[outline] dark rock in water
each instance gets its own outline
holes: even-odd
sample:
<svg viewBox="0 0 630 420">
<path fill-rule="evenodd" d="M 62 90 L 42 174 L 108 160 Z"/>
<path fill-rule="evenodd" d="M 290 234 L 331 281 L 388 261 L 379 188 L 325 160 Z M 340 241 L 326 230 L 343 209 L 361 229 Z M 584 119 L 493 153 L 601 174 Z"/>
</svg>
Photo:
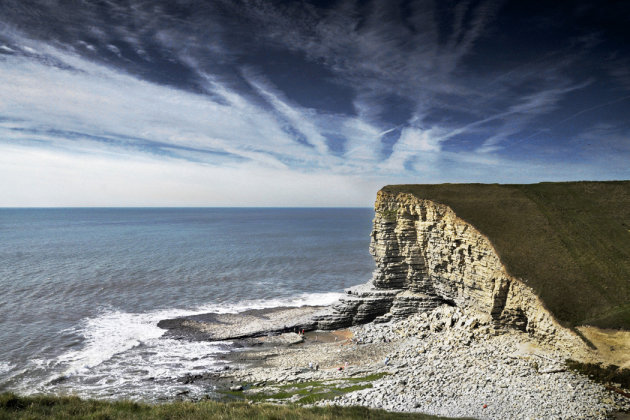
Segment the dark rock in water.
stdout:
<svg viewBox="0 0 630 420">
<path fill-rule="evenodd" d="M 158 327 L 167 329 L 167 338 L 183 338 L 191 340 L 207 340 L 211 341 L 234 340 L 241 340 L 255 338 L 272 341 L 282 340 L 284 345 L 299 342 L 296 337 L 303 331 L 310 331 L 316 329 L 317 324 L 313 317 L 322 311 L 323 307 L 303 306 L 305 307 L 288 307 L 251 310 L 235 314 L 219 314 L 213 313 L 163 320 L 158 323 Z M 277 335 L 292 333 L 282 338 L 272 338 Z"/>
<path fill-rule="evenodd" d="M 178 382 L 185 384 L 191 384 L 198 380 L 203 379 L 203 375 L 199 374 L 194 375 L 190 374 L 186 374 L 186 375 L 177 379 Z"/>
<path fill-rule="evenodd" d="M 48 384 L 49 385 L 56 385 L 65 381 L 69 378 L 63 374 L 62 376 L 60 376 L 51 380 Z"/>
</svg>

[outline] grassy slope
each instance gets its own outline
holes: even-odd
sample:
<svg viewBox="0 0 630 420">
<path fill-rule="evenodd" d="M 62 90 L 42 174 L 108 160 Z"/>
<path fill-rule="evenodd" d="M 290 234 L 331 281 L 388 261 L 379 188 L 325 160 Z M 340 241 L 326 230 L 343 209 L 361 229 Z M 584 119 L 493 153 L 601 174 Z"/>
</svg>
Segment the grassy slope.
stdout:
<svg viewBox="0 0 630 420">
<path fill-rule="evenodd" d="M 510 273 L 520 278 L 533 288 L 559 320 L 569 325 L 589 324 L 602 327 L 630 329 L 630 181 L 613 181 L 609 182 L 580 182 L 515 185 L 481 184 L 399 185 L 386 186 L 382 190 L 393 193 L 405 192 L 448 205 L 460 217 L 473 225 L 491 240 Z"/>
<path fill-rule="evenodd" d="M 104 401 L 84 400 L 74 397 L 19 397 L 12 394 L 0 394 L 0 420 L 9 419 L 99 419 L 118 420 L 179 419 L 183 420 L 208 419 L 248 419 L 305 419 L 358 419 L 363 420 L 368 419 L 379 420 L 397 419 L 434 420 L 443 418 L 419 414 L 408 414 L 387 412 L 383 410 L 372 410 L 361 407 L 321 407 L 305 408 L 293 406 L 263 405 L 243 403 L 222 403 L 210 401 L 193 402 L 180 402 L 154 405 L 142 404 L 126 401 L 108 402 Z"/>
</svg>

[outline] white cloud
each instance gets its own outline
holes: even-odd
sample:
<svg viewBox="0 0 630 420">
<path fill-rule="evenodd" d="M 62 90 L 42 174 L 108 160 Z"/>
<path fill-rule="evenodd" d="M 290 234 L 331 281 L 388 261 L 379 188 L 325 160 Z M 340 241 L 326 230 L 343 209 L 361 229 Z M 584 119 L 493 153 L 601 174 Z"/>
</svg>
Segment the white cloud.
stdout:
<svg viewBox="0 0 630 420">
<path fill-rule="evenodd" d="M 158 142 L 173 146 L 224 152 L 274 166 L 284 166 L 281 157 L 305 160 L 309 155 L 306 147 L 298 144 L 286 134 L 273 114 L 249 102 L 235 93 L 229 91 L 215 82 L 210 88 L 227 100 L 227 105 L 214 102 L 204 95 L 195 94 L 149 83 L 86 61 L 69 53 L 47 48 L 47 52 L 78 70 L 70 71 L 49 66 L 18 56 L 11 56 L 0 62 L 3 79 L 0 89 L 0 111 L 4 117 L 23 122 L 24 128 L 41 131 L 60 130 L 99 136 L 109 136 L 125 140 L 132 146 L 139 141 Z M 50 136 L 50 141 L 65 144 L 69 140 Z M 6 131 L 2 134 L 6 138 L 14 134 Z"/>
<path fill-rule="evenodd" d="M 121 53 L 119 48 L 112 44 L 107 44 L 107 49 L 109 50 L 118 56 L 122 58 Z"/>
<path fill-rule="evenodd" d="M 378 162 L 378 151 L 382 134 L 376 127 L 358 118 L 349 118 L 344 120 L 343 124 L 340 128 L 342 135 L 347 139 L 346 150 L 344 155 L 348 160 L 367 163 Z"/>
<path fill-rule="evenodd" d="M 378 181 L 355 176 L 303 172 L 271 168 L 255 164 L 242 164 L 229 167 L 220 167 L 170 159 L 155 159 L 139 156 L 123 158 L 105 155 L 81 154 L 27 147 L 0 144 L 0 206 L 367 206 L 371 204 L 379 185 Z"/>
<path fill-rule="evenodd" d="M 414 160 L 418 160 L 425 164 L 435 162 L 441 149 L 440 144 L 440 137 L 435 129 L 428 129 L 424 130 L 419 128 L 405 127 L 402 131 L 399 139 L 393 147 L 393 151 L 389 158 L 379 166 L 383 169 L 392 172 L 404 172 L 406 163 Z"/>
<path fill-rule="evenodd" d="M 293 129 L 302 133 L 310 144 L 314 146 L 317 152 L 323 155 L 328 152 L 325 138 L 320 133 L 320 129 L 313 124 L 314 112 L 299 107 L 294 104 L 290 104 L 282 94 L 276 90 L 268 83 L 253 75 L 247 70 L 245 74 L 248 81 L 256 90 L 262 96 L 267 100 L 280 115 L 288 120 L 291 124 Z"/>
<path fill-rule="evenodd" d="M 417 13 L 419 32 L 407 45 L 399 43 L 406 30 L 392 27 L 393 18 L 374 12 L 362 28 L 348 15 L 334 13 L 325 19 L 296 23 L 281 20 L 270 8 L 259 11 L 265 19 L 279 23 L 278 36 L 293 28 L 287 42 L 293 50 L 301 48 L 312 58 L 322 58 L 330 70 L 344 82 L 360 88 L 361 94 L 353 99 L 358 116 L 335 115 L 299 106 L 261 75 L 248 68 L 242 73 L 260 99 L 241 93 L 197 64 L 194 48 L 204 48 L 200 41 L 166 29 L 156 33 L 155 39 L 174 53 L 174 57 L 196 71 L 209 95 L 193 93 L 150 82 L 108 66 L 86 60 L 79 55 L 13 34 L 13 42 L 31 55 L 5 54 L 0 60 L 0 154 L 0 205 L 370 205 L 379 186 L 402 182 L 524 182 L 542 179 L 571 179 L 577 172 L 597 177 L 597 166 L 564 164 L 560 167 L 542 168 L 536 161 L 515 161 L 498 155 L 506 138 L 518 132 L 535 117 L 553 109 L 567 93 L 585 86 L 558 79 L 557 67 L 550 70 L 549 83 L 525 94 L 508 90 L 511 83 L 532 81 L 515 70 L 509 77 L 491 79 L 493 89 L 471 86 L 453 76 L 456 65 L 470 50 L 486 24 L 489 10 L 484 5 L 471 11 L 472 20 L 469 26 L 456 19 L 455 34 L 445 45 L 437 45 L 437 28 L 431 13 Z M 415 109 L 408 120 L 395 128 L 378 118 L 383 106 L 378 102 L 386 93 L 408 97 Z M 473 152 L 455 152 L 444 146 L 453 138 L 473 133 L 489 133 L 484 144 Z M 465 125 L 448 119 L 427 121 L 428 110 L 436 111 L 436 102 L 447 111 L 466 112 L 479 118 Z M 390 130 L 401 133 L 389 156 L 382 159 L 383 136 Z M 121 30 L 130 45 L 141 50 L 141 42 L 129 32 Z M 327 144 L 333 134 L 344 148 L 335 152 Z M 210 47 L 214 54 L 230 54 L 214 41 Z M 99 29 L 93 29 L 105 46 L 111 37 Z M 441 93 L 456 96 L 456 101 L 439 102 Z M 500 107 L 493 106 L 497 96 L 507 98 Z M 83 49 L 96 49 L 83 41 L 75 41 Z M 310 145 L 303 144 L 293 132 L 300 133 Z M 189 45 L 185 51 L 174 51 L 181 44 Z M 120 52 L 112 43 L 108 46 L 113 53 Z M 485 126 L 495 122 L 495 133 Z M 459 17 L 469 12 L 458 8 Z M 490 115 L 477 117 L 488 109 Z M 64 63 L 56 67 L 47 63 Z"/>
</svg>

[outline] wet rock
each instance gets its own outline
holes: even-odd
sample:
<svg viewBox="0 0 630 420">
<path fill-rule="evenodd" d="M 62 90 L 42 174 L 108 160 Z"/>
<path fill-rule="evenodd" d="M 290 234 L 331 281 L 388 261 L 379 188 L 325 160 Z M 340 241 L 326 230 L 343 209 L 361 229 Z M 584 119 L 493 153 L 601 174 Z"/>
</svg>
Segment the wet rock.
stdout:
<svg viewBox="0 0 630 420">
<path fill-rule="evenodd" d="M 286 333 L 295 333 L 314 330 L 316 326 L 313 316 L 321 312 L 324 307 L 305 306 L 294 308 L 289 307 L 271 308 L 245 311 L 237 314 L 224 314 L 212 313 L 161 320 L 157 326 L 168 330 L 166 336 L 170 338 L 183 338 L 191 340 L 203 340 L 212 341 L 245 339 L 263 337 L 269 337 Z M 295 340 L 295 336 L 286 336 L 282 339 L 291 339 Z"/>
</svg>

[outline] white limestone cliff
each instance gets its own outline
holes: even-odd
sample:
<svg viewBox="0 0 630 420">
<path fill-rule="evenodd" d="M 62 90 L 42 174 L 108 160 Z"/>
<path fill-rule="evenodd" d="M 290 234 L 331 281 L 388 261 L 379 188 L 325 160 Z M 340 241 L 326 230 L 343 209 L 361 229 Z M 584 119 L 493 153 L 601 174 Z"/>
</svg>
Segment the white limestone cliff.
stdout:
<svg viewBox="0 0 630 420">
<path fill-rule="evenodd" d="M 404 193 L 395 194 L 379 191 L 375 206 L 375 216 L 370 249 L 377 266 L 372 279 L 368 284 L 349 289 L 347 294 L 330 312 L 319 319 L 319 328 L 338 328 L 372 321 L 376 322 L 405 317 L 414 313 L 430 310 L 445 303 L 459 307 L 475 314 L 483 321 L 497 328 L 513 328 L 525 331 L 540 339 L 582 344 L 575 334 L 559 324 L 530 287 L 509 273 L 490 240 L 470 224 L 458 217 L 452 209 L 445 205 Z"/>
</svg>

